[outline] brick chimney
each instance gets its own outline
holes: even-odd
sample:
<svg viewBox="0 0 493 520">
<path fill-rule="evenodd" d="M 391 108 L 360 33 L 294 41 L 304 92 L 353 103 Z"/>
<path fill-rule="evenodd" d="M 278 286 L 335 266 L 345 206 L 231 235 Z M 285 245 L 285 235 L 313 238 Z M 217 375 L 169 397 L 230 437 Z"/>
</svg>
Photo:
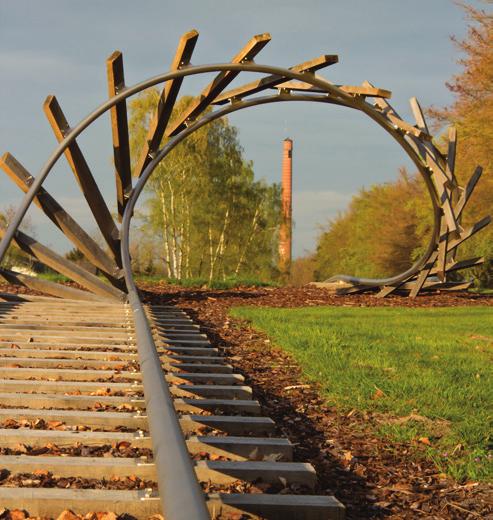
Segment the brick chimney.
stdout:
<svg viewBox="0 0 493 520">
<path fill-rule="evenodd" d="M 279 236 L 279 267 L 281 274 L 287 277 L 289 276 L 292 256 L 292 158 L 293 142 L 290 138 L 286 138 L 283 142 L 282 179 L 281 202 L 281 220 Z"/>
</svg>

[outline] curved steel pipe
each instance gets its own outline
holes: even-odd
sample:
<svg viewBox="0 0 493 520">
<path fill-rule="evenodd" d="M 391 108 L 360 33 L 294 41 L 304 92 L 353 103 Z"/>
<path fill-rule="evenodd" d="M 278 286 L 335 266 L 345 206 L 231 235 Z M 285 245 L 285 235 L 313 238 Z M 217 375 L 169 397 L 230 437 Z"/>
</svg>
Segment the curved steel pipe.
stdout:
<svg viewBox="0 0 493 520">
<path fill-rule="evenodd" d="M 156 155 L 143 172 L 133 191 L 128 203 L 134 196 L 138 198 L 151 175 L 157 166 L 169 153 L 173 148 L 195 131 L 207 124 L 226 115 L 245 108 L 263 105 L 275 102 L 294 101 L 312 101 L 336 104 L 356 108 L 352 106 L 320 96 L 299 95 L 293 94 L 281 94 L 276 96 L 268 96 L 256 98 L 249 101 L 239 101 L 223 109 L 214 112 L 198 120 L 169 141 Z M 434 216 L 433 228 L 427 248 L 423 255 L 407 270 L 394 276 L 380 279 L 360 278 L 347 275 L 335 275 L 331 280 L 342 280 L 370 287 L 381 285 L 392 285 L 400 283 L 412 276 L 421 270 L 436 247 L 440 223 L 440 212 L 433 184 L 426 170 L 420 162 L 414 151 L 411 147 L 393 127 L 385 126 L 375 118 L 374 119 L 398 141 L 408 154 L 418 168 L 425 182 L 432 203 Z M 127 272 L 123 258 L 128 252 L 129 244 L 126 236 L 129 232 L 129 224 L 127 229 L 124 218 L 122 225 L 122 258 L 127 286 L 132 283 L 131 276 L 127 280 Z M 127 241 L 126 251 L 124 251 L 123 242 L 126 237 Z M 131 268 L 128 264 L 128 272 L 131 273 Z"/>
<path fill-rule="evenodd" d="M 10 243 L 31 203 L 54 165 L 69 145 L 94 121 L 119 102 L 145 89 L 168 80 L 209 72 L 226 71 L 244 71 L 273 74 L 309 83 L 326 91 L 327 95 L 320 96 L 302 95 L 277 95 L 237 102 L 200 119 L 168 142 L 148 165 L 133 189 L 123 216 L 121 235 L 121 246 L 124 274 L 127 285 L 129 302 L 134 314 L 140 365 L 142 370 L 144 390 L 158 476 L 160 494 L 165 515 L 173 520 L 193 518 L 199 520 L 209 518 L 201 489 L 196 478 L 173 405 L 167 384 L 164 379 L 151 331 L 132 276 L 129 249 L 130 222 L 135 205 L 147 181 L 156 167 L 176 145 L 197 129 L 215 119 L 244 108 L 280 101 L 314 101 L 338 104 L 360 110 L 373 119 L 400 143 L 425 179 L 435 211 L 435 220 L 433 236 L 427 251 L 411 268 L 416 273 L 425 263 L 429 254 L 434 249 L 438 230 L 437 212 L 438 206 L 432 183 L 420 159 L 405 139 L 389 122 L 383 115 L 377 112 L 366 102 L 350 96 L 324 80 L 311 74 L 296 73 L 287 69 L 250 63 L 223 64 L 188 67 L 177 71 L 156 76 L 124 90 L 101 105 L 71 130 L 54 151 L 26 193 L 16 214 L 0 243 L 0 263 L 4 257 Z M 397 283 L 409 276 L 409 270 L 403 274 L 385 279 L 385 283 Z"/>
</svg>

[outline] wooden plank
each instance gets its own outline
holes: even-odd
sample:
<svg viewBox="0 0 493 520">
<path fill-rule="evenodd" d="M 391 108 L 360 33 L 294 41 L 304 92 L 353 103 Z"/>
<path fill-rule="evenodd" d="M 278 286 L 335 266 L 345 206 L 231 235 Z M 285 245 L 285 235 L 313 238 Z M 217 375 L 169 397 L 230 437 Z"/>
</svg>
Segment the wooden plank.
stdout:
<svg viewBox="0 0 493 520">
<path fill-rule="evenodd" d="M 239 494 L 234 493 L 222 494 L 209 494 L 208 499 L 208 507 L 212 514 L 233 515 L 239 516 L 245 513 L 250 516 L 272 520 L 345 520 L 345 507 L 333 496 L 273 494 Z"/>
<path fill-rule="evenodd" d="M 483 172 L 482 166 L 478 166 L 469 180 L 456 205 L 454 209 L 456 213 L 457 217 L 460 217 L 464 208 L 469 200 Z"/>
<path fill-rule="evenodd" d="M 419 102 L 415 96 L 410 99 L 410 106 L 417 124 L 418 128 L 424 132 L 425 134 L 430 135 L 427 123 L 423 112 Z"/>
<path fill-rule="evenodd" d="M 410 290 L 410 297 L 415 298 L 423 287 L 438 257 L 438 252 L 439 251 L 435 250 L 428 259 L 427 263 L 425 265 L 418 275 L 416 281 L 412 282 L 413 284 Z"/>
<path fill-rule="evenodd" d="M 457 247 L 466 240 L 478 232 L 491 222 L 491 216 L 486 216 L 472 226 L 464 230 L 460 233 L 459 237 L 453 240 L 449 241 L 448 249 L 451 250 Z"/>
<path fill-rule="evenodd" d="M 170 391 L 174 397 L 189 398 L 196 397 L 214 399 L 236 399 L 247 400 L 252 398 L 252 390 L 250 386 L 221 384 L 219 385 L 181 384 L 170 386 Z"/>
<path fill-rule="evenodd" d="M 392 93 L 388 90 L 366 86 L 360 86 L 340 85 L 334 84 L 334 86 L 346 93 L 353 95 L 358 95 L 363 96 L 374 97 L 391 98 Z M 326 90 L 313 86 L 312 84 L 296 80 L 291 80 L 279 84 L 276 86 L 270 88 L 307 92 L 322 93 L 326 93 Z"/>
<path fill-rule="evenodd" d="M 176 135 L 181 131 L 186 128 L 187 124 L 195 120 L 240 73 L 240 71 L 222 71 L 205 87 L 201 93 L 191 104 L 185 113 L 180 119 L 170 125 L 164 134 L 169 137 Z M 260 52 L 271 39 L 269 33 L 255 35 L 233 58 L 230 62 L 235 64 L 250 61 Z"/>
<path fill-rule="evenodd" d="M 34 201 L 50 219 L 78 249 L 82 252 L 89 262 L 100 269 L 105 275 L 109 275 L 110 281 L 117 279 L 121 279 L 123 275 L 114 262 L 103 250 L 64 209 L 45 189 L 41 187 Z M 5 153 L 0 160 L 0 167 L 19 188 L 25 193 L 29 190 L 34 178 L 23 166 L 18 160 L 9 153 Z"/>
<path fill-rule="evenodd" d="M 457 131 L 456 127 L 452 126 L 448 130 L 448 143 L 447 158 L 446 162 L 448 171 L 448 175 L 450 178 L 454 178 L 457 146 Z"/>
<path fill-rule="evenodd" d="M 211 453 L 237 460 L 262 460 L 291 461 L 293 457 L 293 450 L 294 446 L 285 438 L 274 438 L 226 436 L 191 436 L 186 441 L 188 450 L 193 453 L 198 453 L 202 452 Z"/>
<path fill-rule="evenodd" d="M 122 221 L 123 213 L 132 188 L 129 135 L 127 113 L 126 100 L 122 100 L 110 109 L 112 133 L 115 173 L 118 217 L 120 222 Z M 114 51 L 106 61 L 108 85 L 108 94 L 111 99 L 125 89 L 123 58 L 121 51 Z"/>
<path fill-rule="evenodd" d="M 139 372 L 132 372 L 126 371 L 81 369 L 53 368 L 20 368 L 4 367 L 0 366 L 0 377 L 10 379 L 23 379 L 34 378 L 40 380 L 80 381 L 98 381 L 102 379 L 107 379 L 108 384 L 113 381 L 117 382 L 122 379 L 127 379 L 139 381 L 143 378 Z"/>
<path fill-rule="evenodd" d="M 465 269 L 473 267 L 480 265 L 484 263 L 485 259 L 484 257 L 477 257 L 465 260 L 457 261 L 451 261 L 447 263 L 446 267 L 446 271 L 449 272 Z M 434 268 L 430 271 L 430 275 L 436 274 L 438 268 Z"/>
<path fill-rule="evenodd" d="M 167 81 L 161 93 L 156 111 L 151 121 L 145 141 L 134 169 L 134 176 L 140 177 L 146 167 L 150 161 L 154 152 L 159 148 L 172 113 L 173 108 L 184 78 L 177 78 L 173 80 Z M 189 64 L 199 35 L 195 29 L 186 33 L 181 37 L 173 60 L 170 69 L 171 72 L 181 69 Z"/>
<path fill-rule="evenodd" d="M 2 404 L 6 406 L 19 407 L 27 406 L 30 410 L 49 409 L 71 409 L 76 410 L 95 409 L 96 405 L 105 405 L 117 407 L 130 407 L 141 410 L 145 409 L 145 401 L 141 399 L 131 397 L 78 395 L 66 395 L 55 393 L 37 394 L 17 392 L 12 392 L 8 393 L 0 393 L 0 397 Z M 124 408 L 128 411 L 130 408 Z"/>
<path fill-rule="evenodd" d="M 137 430 L 145 430 L 147 427 L 147 417 L 136 413 L 97 411 L 65 410 L 31 410 L 24 408 L 0 408 L 0 422 L 10 418 L 18 421 L 25 420 L 31 421 L 32 420 L 42 419 L 46 421 L 60 421 L 68 425 L 83 425 L 89 427 L 93 427 L 113 429 L 117 426 L 123 426 Z"/>
<path fill-rule="evenodd" d="M 262 417 L 249 417 L 218 415 L 184 415 L 179 419 L 181 428 L 185 434 L 197 432 L 204 427 L 207 427 L 230 434 L 237 434 L 241 435 L 254 434 L 267 434 L 275 432 L 275 424 L 270 418 Z"/>
<path fill-rule="evenodd" d="M 200 413 L 204 411 L 215 413 L 237 414 L 259 416 L 261 412 L 260 405 L 258 401 L 238 399 L 216 398 L 203 398 L 199 399 L 183 398 L 176 398 L 173 403 L 176 410 L 180 412 L 195 413 Z"/>
<path fill-rule="evenodd" d="M 0 502 L 3 508 L 24 510 L 29 511 L 31 517 L 57 518 L 63 510 L 68 509 L 77 514 L 85 515 L 89 509 L 96 511 L 107 511 L 110 503 L 112 512 L 118 515 L 130 515 L 138 520 L 147 520 L 150 516 L 161 513 L 161 506 L 159 497 L 148 490 L 131 491 L 96 489 L 25 488 L 11 487 L 0 487 Z"/>
<path fill-rule="evenodd" d="M 69 298 L 88 301 L 101 300 L 101 297 L 89 292 L 84 291 L 49 281 L 26 275 L 5 269 L 0 269 L 0 277 L 11 284 L 23 286 L 33 290 L 38 291 L 58 297 L 63 298 Z"/>
<path fill-rule="evenodd" d="M 118 267 L 121 267 L 121 262 L 119 232 L 103 197 L 87 163 L 76 141 L 73 141 L 71 145 L 66 149 L 65 154 L 68 162 L 78 182 L 82 192 L 106 241 L 112 252 Z M 45 113 L 57 139 L 60 142 L 70 133 L 70 128 L 68 123 L 55 96 L 48 96 L 43 107 Z"/>
<path fill-rule="evenodd" d="M 113 391 L 132 392 L 143 392 L 143 386 L 135 382 L 129 383 L 120 383 L 109 381 L 89 381 L 60 381 L 17 379 L 0 379 L 0 391 L 4 392 L 27 391 L 31 391 L 40 393 L 61 392 L 63 393 L 76 391 L 78 390 L 83 393 L 91 392 L 95 392 L 99 390 L 108 388 Z"/>
<path fill-rule="evenodd" d="M 125 301 L 127 298 L 126 294 L 116 288 L 105 283 L 96 276 L 73 262 L 62 257 L 33 238 L 18 230 L 14 236 L 14 241 L 18 247 L 30 255 L 51 268 L 75 281 L 95 294 L 100 295 L 108 299 L 113 299 L 121 301 Z M 0 237 L 4 236 L 5 230 L 0 227 Z"/>
<path fill-rule="evenodd" d="M 86 457 L 66 456 L 62 457 L 41 455 L 36 456 L 24 455 L 0 455 L 0 467 L 7 469 L 12 473 L 31 473 L 37 469 L 43 469 L 61 477 L 95 478 L 95 471 L 98 478 L 123 477 L 133 475 L 146 479 L 155 479 L 155 465 L 137 458 L 101 457 Z"/>
<path fill-rule="evenodd" d="M 195 465 L 195 470 L 198 480 L 204 482 L 210 481 L 213 483 L 221 485 L 227 485 L 239 480 L 251 482 L 256 481 L 271 483 L 278 483 L 283 481 L 287 484 L 299 484 L 305 486 L 310 489 L 314 489 L 316 482 L 316 474 L 312 465 L 308 463 L 292 462 L 250 461 L 197 461 Z M 3 460 L 0 455 L 0 462 Z M 3 456 L 6 458 L 11 456 Z"/>
<path fill-rule="evenodd" d="M 436 273 L 440 281 L 446 281 L 446 273 L 447 255 L 448 247 L 449 235 L 446 222 L 442 216 L 441 221 L 438 246 L 437 266 Z"/>
<path fill-rule="evenodd" d="M 286 81 L 284 76 L 272 74 L 225 92 L 215 98 L 212 104 L 222 105 L 227 103 L 234 99 L 239 99 L 262 91 L 276 86 Z M 319 57 L 299 64 L 288 69 L 298 73 L 312 73 L 316 71 L 338 62 L 338 55 L 323 55 Z"/>
<path fill-rule="evenodd" d="M 32 447 L 42 447 L 49 443 L 55 444 L 59 447 L 67 447 L 79 444 L 83 444 L 87 446 L 100 446 L 106 444 L 111 444 L 123 441 L 128 442 L 134 447 L 145 448 L 152 448 L 151 440 L 149 436 L 136 433 L 94 431 L 73 431 L 53 430 L 31 429 L 22 428 L 20 429 L 0 429 L 0 446 L 3 447 L 15 448 L 17 444 L 26 444 Z"/>
</svg>

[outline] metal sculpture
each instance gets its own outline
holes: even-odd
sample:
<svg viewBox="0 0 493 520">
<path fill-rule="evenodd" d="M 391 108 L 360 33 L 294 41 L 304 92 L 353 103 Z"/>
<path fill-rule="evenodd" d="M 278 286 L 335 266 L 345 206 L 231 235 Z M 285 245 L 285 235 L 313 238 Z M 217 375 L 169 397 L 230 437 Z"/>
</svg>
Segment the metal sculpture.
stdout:
<svg viewBox="0 0 493 520">
<path fill-rule="evenodd" d="M 482 172 L 479 166 L 465 187 L 459 186 L 454 172 L 456 145 L 456 131 L 452 127 L 448 136 L 448 150 L 445 155 L 435 146 L 419 104 L 415 98 L 411 99 L 411 106 L 416 120 L 415 125 L 404 121 L 388 103 L 391 93 L 365 82 L 359 86 L 335 85 L 315 73 L 321 69 L 339 62 L 337 55 L 324 55 L 288 69 L 256 64 L 254 58 L 270 40 L 270 34 L 254 36 L 229 63 L 195 66 L 190 63 L 199 33 L 193 30 L 182 35 L 169 71 L 131 87 L 125 86 L 122 54 L 117 50 L 107 60 L 109 99 L 74 127 L 70 126 L 55 97 L 49 95 L 43 107 L 59 144 L 37 177 L 33 178 L 20 162 L 8 153 L 1 158 L 0 166 L 25 194 L 23 201 L 9 227 L 3 231 L 0 246 L 0 263 L 12 242 L 37 260 L 74 281 L 82 288 L 77 288 L 44 280 L 2 268 L 0 276 L 9 282 L 26 286 L 53 296 L 84 300 L 129 300 L 140 306 L 137 290 L 132 277 L 129 244 L 130 223 L 135 205 L 147 181 L 156 167 L 176 145 L 200 127 L 218 118 L 245 108 L 277 102 L 302 101 L 339 105 L 361 111 L 383 128 L 400 144 L 416 166 L 424 180 L 433 206 L 434 228 L 426 252 L 409 269 L 399 275 L 382 279 L 369 279 L 341 276 L 333 278 L 350 284 L 349 292 L 380 289 L 378 295 L 385 296 L 397 290 L 404 290 L 414 297 L 424 288 L 465 288 L 470 282 L 450 282 L 448 273 L 480 264 L 484 259 L 476 258 L 459 262 L 455 260 L 457 247 L 490 222 L 490 217 L 486 217 L 470 228 L 463 229 L 460 224 L 462 213 Z M 76 140 L 86 128 L 106 112 L 110 114 L 113 143 L 118 219 L 122 224 L 119 229 Z M 70 166 L 107 245 L 105 251 L 41 185 L 63 153 Z M 83 254 L 86 260 L 103 274 L 106 281 L 21 232 L 18 228 L 33 201 Z M 131 167 L 126 100 L 145 89 L 163 83 L 164 86 L 143 147 L 132 172 Z M 170 117 L 184 77 L 214 72 L 216 76 L 199 95 L 182 118 L 171 124 Z M 259 79 L 228 91 L 226 87 L 243 71 L 263 74 Z M 159 149 L 164 136 L 168 138 L 166 145 Z M 257 96 L 270 90 L 276 93 Z M 132 175 L 138 180 L 132 187 Z M 216 108 L 206 114 L 208 107 Z"/>
</svg>

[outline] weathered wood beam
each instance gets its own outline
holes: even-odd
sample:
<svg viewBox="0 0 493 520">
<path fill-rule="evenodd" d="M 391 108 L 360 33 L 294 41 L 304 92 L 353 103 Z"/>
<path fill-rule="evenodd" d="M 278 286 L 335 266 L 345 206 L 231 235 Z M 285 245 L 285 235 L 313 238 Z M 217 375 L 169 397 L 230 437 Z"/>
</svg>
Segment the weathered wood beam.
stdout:
<svg viewBox="0 0 493 520">
<path fill-rule="evenodd" d="M 225 92 L 215 98 L 212 104 L 222 105 L 227 103 L 236 98 L 241 98 L 252 95 L 265 90 L 276 86 L 287 81 L 284 76 L 273 74 L 262 78 Z M 312 73 L 316 71 L 338 62 L 338 55 L 322 55 L 320 57 L 301 63 L 290 68 L 291 71 L 299 73 Z"/>
<path fill-rule="evenodd" d="M 155 114 L 151 121 L 145 141 L 134 169 L 134 175 L 140 177 L 145 168 L 150 161 L 152 153 L 156 151 L 159 147 L 170 119 L 172 112 L 175 103 L 184 78 L 177 78 L 166 82 L 161 94 Z M 199 34 L 195 29 L 184 34 L 180 40 L 171 66 L 170 71 L 175 71 L 189 65 Z"/>
<path fill-rule="evenodd" d="M 478 166 L 469 180 L 456 205 L 454 209 L 456 213 L 457 217 L 460 217 L 463 210 L 474 190 L 482 174 L 483 170 L 481 166 Z"/>
<path fill-rule="evenodd" d="M 419 273 L 416 281 L 411 282 L 413 287 L 410 287 L 410 297 L 415 298 L 423 287 L 438 257 L 438 252 L 437 250 L 432 253 L 427 262 L 423 268 Z"/>
<path fill-rule="evenodd" d="M 9 270 L 0 268 L 0 277 L 8 283 L 23 286 L 36 291 L 62 298 L 87 301 L 102 301 L 104 299 L 92 293 L 84 291 L 49 281 L 26 275 Z"/>
<path fill-rule="evenodd" d="M 458 238 L 450 241 L 448 247 L 449 251 L 457 247 L 466 240 L 468 239 L 478 232 L 491 222 L 491 216 L 486 216 L 478 222 L 466 229 L 461 232 Z"/>
<path fill-rule="evenodd" d="M 454 261 L 447 263 L 446 270 L 447 272 L 451 272 L 460 270 L 474 267 L 480 265 L 484 263 L 485 259 L 484 257 L 475 257 L 475 258 L 459 261 Z M 430 275 L 433 275 L 437 273 L 437 268 L 435 268 L 430 271 Z"/>
<path fill-rule="evenodd" d="M 129 137 L 126 100 L 122 100 L 110 109 L 113 144 L 118 216 L 120 223 L 122 220 L 123 214 L 127 200 L 130 195 L 132 187 Z M 108 94 L 111 99 L 125 89 L 123 59 L 122 53 L 116 50 L 106 61 L 108 84 Z"/>
<path fill-rule="evenodd" d="M 446 162 L 447 174 L 450 178 L 454 179 L 455 175 L 455 166 L 457 146 L 457 131 L 455 127 L 451 126 L 448 130 L 448 142 L 447 157 Z"/>
<path fill-rule="evenodd" d="M 97 267 L 111 279 L 122 279 L 121 270 L 117 268 L 116 264 L 47 191 L 43 188 L 41 188 L 34 200 L 35 204 L 42 209 L 47 216 L 84 255 L 90 263 Z M 18 160 L 9 153 L 5 153 L 0 160 L 0 167 L 17 186 L 25 193 L 26 193 L 34 180 L 34 178 L 24 167 Z"/>
<path fill-rule="evenodd" d="M 431 135 L 428 128 L 424 114 L 420 105 L 416 97 L 412 97 L 410 100 L 410 104 L 417 126 L 421 130 L 426 134 L 430 136 Z"/>
<path fill-rule="evenodd" d="M 391 98 L 392 93 L 387 90 L 374 87 L 365 86 L 335 85 L 334 86 L 347 93 L 353 95 L 358 95 L 372 97 Z M 319 93 L 326 93 L 323 89 L 316 87 L 309 83 L 295 80 L 291 80 L 283 82 L 272 88 L 279 89 Z"/>
<path fill-rule="evenodd" d="M 188 123 L 196 119 L 240 73 L 240 71 L 221 71 L 204 89 L 198 97 L 194 100 L 189 108 L 183 116 L 166 129 L 165 135 L 170 136 L 176 135 L 186 127 Z M 270 41 L 271 36 L 267 33 L 254 36 L 233 58 L 230 63 L 241 63 L 247 61 L 251 61 L 265 46 Z"/>
<path fill-rule="evenodd" d="M 103 197 L 87 163 L 76 141 L 73 141 L 65 151 L 66 158 L 78 182 L 84 196 L 106 241 L 112 252 L 115 258 L 117 265 L 121 268 L 121 261 L 119 232 Z M 68 123 L 55 96 L 48 96 L 43 107 L 46 115 L 51 125 L 57 140 L 60 142 L 69 134 L 70 128 Z"/>
<path fill-rule="evenodd" d="M 18 230 L 14 237 L 14 241 L 18 247 L 30 255 L 51 268 L 77 282 L 82 286 L 95 293 L 109 299 L 116 299 L 122 301 L 126 299 L 125 293 L 105 283 L 96 276 L 74 263 L 62 257 L 33 238 Z M 0 237 L 4 237 L 5 229 L 0 228 Z"/>
<path fill-rule="evenodd" d="M 446 281 L 446 271 L 447 257 L 449 236 L 447 224 L 442 217 L 441 221 L 440 232 L 438 247 L 437 265 L 436 272 L 438 278 L 442 281 Z"/>
</svg>

